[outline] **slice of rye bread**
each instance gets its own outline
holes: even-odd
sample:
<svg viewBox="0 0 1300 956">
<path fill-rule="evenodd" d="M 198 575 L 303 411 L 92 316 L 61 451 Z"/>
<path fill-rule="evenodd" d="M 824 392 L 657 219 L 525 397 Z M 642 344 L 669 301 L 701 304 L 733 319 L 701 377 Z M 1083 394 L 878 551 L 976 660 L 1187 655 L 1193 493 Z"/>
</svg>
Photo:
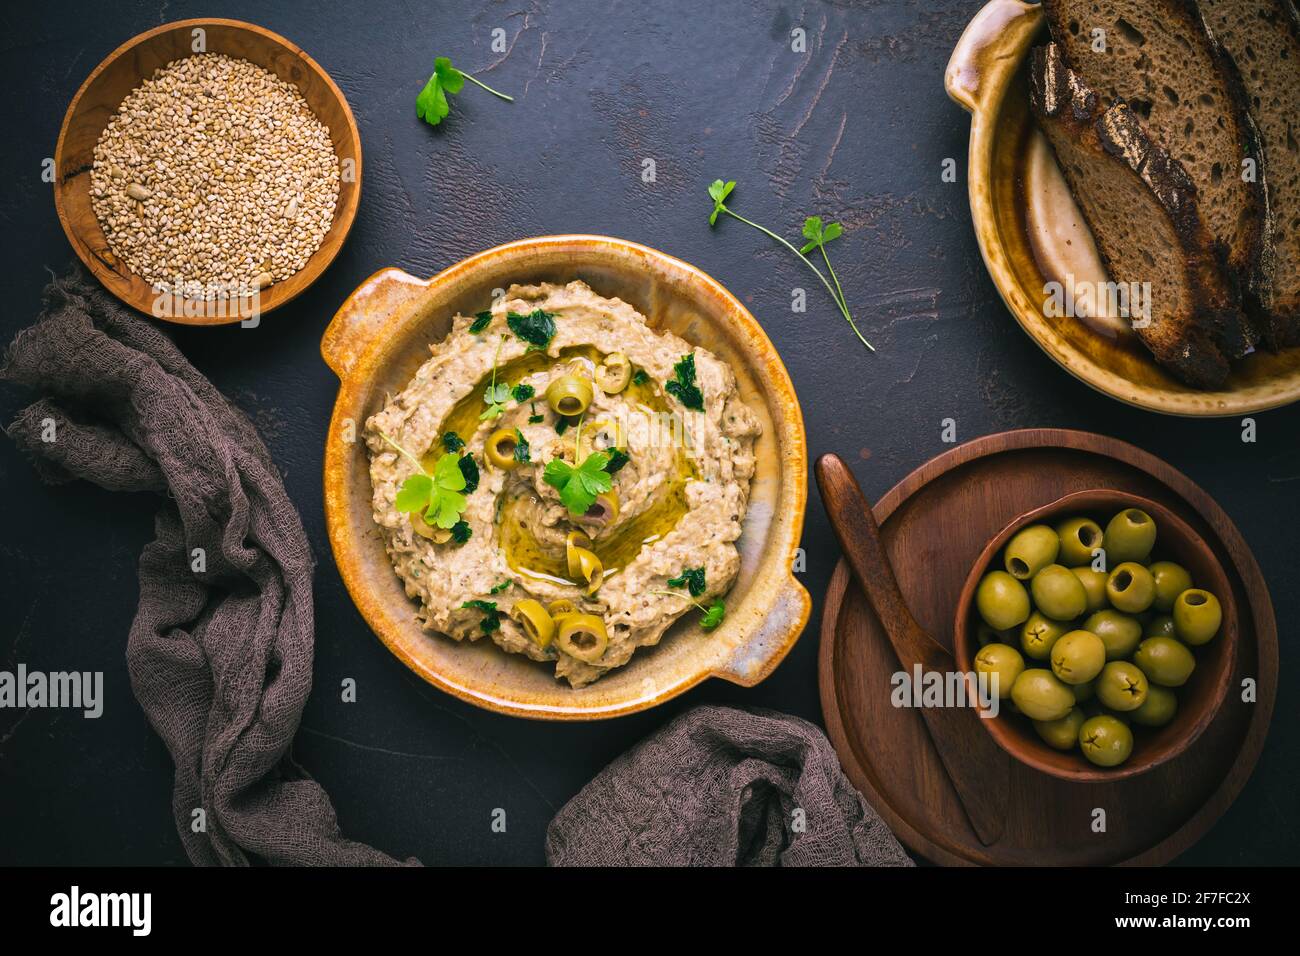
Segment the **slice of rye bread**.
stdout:
<svg viewBox="0 0 1300 956">
<path fill-rule="evenodd" d="M 1039 124 L 1053 146 L 1060 168 L 1089 226 L 1112 283 L 1151 283 L 1145 323 L 1134 317 L 1134 330 L 1161 365 L 1188 384 L 1209 389 L 1223 384 L 1230 364 L 1213 331 L 1222 314 L 1235 309 L 1208 231 L 1200 219 L 1196 189 L 1183 167 L 1152 139 L 1138 116 L 1123 102 L 1104 109 L 1099 96 L 1067 67 L 1055 43 L 1034 49 L 1030 66 L 1030 104 Z"/>
<path fill-rule="evenodd" d="M 1264 288 L 1255 306 L 1261 311 L 1266 342 L 1274 348 L 1300 344 L 1300 14 L 1292 0 L 1200 0 L 1200 7 L 1216 39 L 1233 58 L 1239 70 L 1261 140 L 1265 177 L 1271 213 L 1272 286 Z"/>
<path fill-rule="evenodd" d="M 1193 0 L 1042 0 L 1052 38 L 1060 45 L 1066 63 L 1100 98 L 1103 108 L 1124 101 L 1144 120 L 1153 139 L 1184 166 L 1200 194 L 1201 215 L 1212 236 L 1232 289 L 1241 298 L 1265 283 L 1267 202 L 1259 175 L 1259 149 L 1244 90 L 1234 63 L 1211 38 Z M 1261 335 L 1244 315 L 1227 319 L 1217 334 L 1221 345 L 1232 358 L 1249 352 Z M 1243 178 L 1243 160 L 1254 159 L 1255 178 Z M 1096 29 L 1103 30 L 1104 52 L 1093 51 Z"/>
</svg>

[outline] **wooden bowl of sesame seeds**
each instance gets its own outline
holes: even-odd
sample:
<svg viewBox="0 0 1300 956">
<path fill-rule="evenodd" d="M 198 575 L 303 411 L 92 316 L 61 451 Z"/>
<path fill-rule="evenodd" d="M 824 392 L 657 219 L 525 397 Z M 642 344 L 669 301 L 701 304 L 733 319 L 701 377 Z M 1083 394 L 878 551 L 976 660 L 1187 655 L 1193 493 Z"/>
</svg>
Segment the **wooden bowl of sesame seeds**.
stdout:
<svg viewBox="0 0 1300 956">
<path fill-rule="evenodd" d="M 250 321 L 296 297 L 326 269 L 341 247 L 355 219 L 360 194 L 362 161 L 359 132 L 345 96 L 318 63 L 288 40 L 259 26 L 229 19 L 205 18 L 172 22 L 136 36 L 111 53 L 84 81 L 67 109 L 54 156 L 56 211 L 76 254 L 105 287 L 129 306 L 163 320 L 200 326 Z"/>
</svg>

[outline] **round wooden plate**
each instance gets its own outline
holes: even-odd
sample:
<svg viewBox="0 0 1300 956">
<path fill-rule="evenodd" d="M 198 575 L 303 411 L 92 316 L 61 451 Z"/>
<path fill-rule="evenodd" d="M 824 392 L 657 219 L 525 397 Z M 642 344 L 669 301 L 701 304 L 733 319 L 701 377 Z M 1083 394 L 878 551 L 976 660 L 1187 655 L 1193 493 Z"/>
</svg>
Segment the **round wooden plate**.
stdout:
<svg viewBox="0 0 1300 956">
<path fill-rule="evenodd" d="M 998 433 L 971 441 L 931 460 L 890 490 L 873 509 L 900 586 L 920 627 L 951 649 L 954 610 L 965 577 L 987 541 L 1017 515 L 1076 490 L 1108 486 L 1154 499 L 1179 515 L 1201 535 L 1223 563 L 1238 605 L 1240 641 L 1229 695 L 1216 719 L 1187 753 L 1136 778 L 1110 783 L 1086 784 L 1063 781 L 1015 763 L 1010 768 L 1007 825 L 1003 837 L 993 846 L 982 846 L 970 828 L 917 712 L 890 705 L 891 677 L 899 668 L 893 649 L 843 560 L 831 580 L 823 616 L 819 660 L 819 682 L 824 721 L 846 773 L 904 844 L 929 860 L 950 865 L 1043 865 L 1164 864 L 1194 844 L 1232 803 L 1253 769 L 1267 735 L 1277 688 L 1278 649 L 1275 617 L 1265 582 L 1249 549 L 1228 516 L 1202 489 L 1164 462 L 1128 444 L 1095 434 L 1053 428 Z M 1241 688 L 1246 677 L 1256 680 L 1256 702 L 1243 703 Z M 1095 832 L 1098 810 L 1104 810 L 1105 832 Z"/>
</svg>

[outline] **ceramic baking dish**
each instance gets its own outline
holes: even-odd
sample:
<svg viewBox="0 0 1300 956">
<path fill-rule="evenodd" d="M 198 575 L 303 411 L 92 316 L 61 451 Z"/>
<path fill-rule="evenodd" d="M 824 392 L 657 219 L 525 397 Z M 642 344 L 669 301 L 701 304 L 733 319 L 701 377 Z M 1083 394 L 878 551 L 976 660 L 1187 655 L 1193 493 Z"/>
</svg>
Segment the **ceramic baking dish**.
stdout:
<svg viewBox="0 0 1300 956">
<path fill-rule="evenodd" d="M 424 281 L 396 269 L 381 270 L 360 286 L 336 313 L 322 340 L 322 357 L 341 379 L 325 451 L 324 490 L 329 539 L 344 583 L 366 622 L 399 659 L 428 682 L 472 704 L 512 715 L 555 720 L 601 719 L 659 705 L 711 676 L 748 686 L 763 680 L 786 655 L 807 623 L 810 595 L 792 574 L 806 505 L 807 456 L 802 415 L 785 367 L 761 327 L 736 298 L 703 271 L 655 250 L 619 239 L 570 235 L 528 239 L 481 252 Z M 360 435 L 366 419 L 403 388 L 428 354 L 428 345 L 447 335 L 453 314 L 476 312 L 491 303 L 493 291 L 517 282 L 569 281 L 582 278 L 600 295 L 621 297 L 646 315 L 652 327 L 668 330 L 721 356 L 735 372 L 742 397 L 759 414 L 764 431 L 756 445 L 757 467 L 741 539 L 741 572 L 727 599 L 725 624 L 707 635 L 691 620 L 680 620 L 657 647 L 640 649 L 628 664 L 578 691 L 555 679 L 551 668 L 503 652 L 488 640 L 461 643 L 420 629 L 412 605 L 390 564 L 372 515 L 368 458 Z"/>
</svg>

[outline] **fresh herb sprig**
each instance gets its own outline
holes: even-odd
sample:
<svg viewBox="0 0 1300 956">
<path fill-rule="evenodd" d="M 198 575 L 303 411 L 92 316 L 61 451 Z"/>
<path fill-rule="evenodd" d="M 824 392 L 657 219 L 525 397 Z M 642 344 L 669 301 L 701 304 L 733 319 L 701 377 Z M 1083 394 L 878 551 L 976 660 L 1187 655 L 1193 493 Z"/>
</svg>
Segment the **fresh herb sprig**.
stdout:
<svg viewBox="0 0 1300 956">
<path fill-rule="evenodd" d="M 494 419 L 504 414 L 506 410 L 505 403 L 511 396 L 511 388 L 507 383 L 497 383 L 497 368 L 501 349 L 506 337 L 502 335 L 499 339 L 494 356 L 490 384 L 485 390 L 483 398 L 484 403 L 487 407 L 479 416 L 480 421 Z"/>
<path fill-rule="evenodd" d="M 447 530 L 453 529 L 461 520 L 461 515 L 468 503 L 465 495 L 466 481 L 460 466 L 458 453 L 446 452 L 437 459 L 432 475 L 427 471 L 419 460 L 390 437 L 381 432 L 381 437 L 415 466 L 418 471 L 406 478 L 395 497 L 394 506 L 398 512 L 420 514 L 426 523 Z"/>
<path fill-rule="evenodd" d="M 557 489 L 561 501 L 573 516 L 581 516 L 594 504 L 597 496 L 610 490 L 612 486 L 612 476 L 606 469 L 611 459 L 609 453 L 597 451 L 590 454 L 579 464 L 572 465 L 560 458 L 552 458 L 547 464 L 543 472 L 543 481 Z M 579 419 L 575 436 L 575 462 L 581 448 L 582 420 Z"/>
<path fill-rule="evenodd" d="M 866 340 L 856 325 L 842 296 L 821 271 L 806 255 L 807 249 L 801 251 L 784 238 L 767 228 L 731 210 L 726 204 L 726 200 L 736 185 L 735 181 L 725 181 L 717 179 L 709 187 L 708 191 L 715 204 L 709 217 L 710 226 L 716 225 L 719 214 L 724 213 L 763 233 L 786 248 L 803 262 L 819 279 L 852 329 L 856 337 L 871 351 L 875 351 L 874 347 Z M 829 241 L 833 236 L 822 240 Z"/>
<path fill-rule="evenodd" d="M 434 70 L 416 99 L 417 116 L 433 126 L 438 126 L 449 113 L 450 107 L 447 94 L 459 94 L 467 79 L 491 94 L 512 103 L 513 97 L 492 88 L 470 74 L 455 68 L 448 57 L 436 57 L 434 63 Z"/>
</svg>

